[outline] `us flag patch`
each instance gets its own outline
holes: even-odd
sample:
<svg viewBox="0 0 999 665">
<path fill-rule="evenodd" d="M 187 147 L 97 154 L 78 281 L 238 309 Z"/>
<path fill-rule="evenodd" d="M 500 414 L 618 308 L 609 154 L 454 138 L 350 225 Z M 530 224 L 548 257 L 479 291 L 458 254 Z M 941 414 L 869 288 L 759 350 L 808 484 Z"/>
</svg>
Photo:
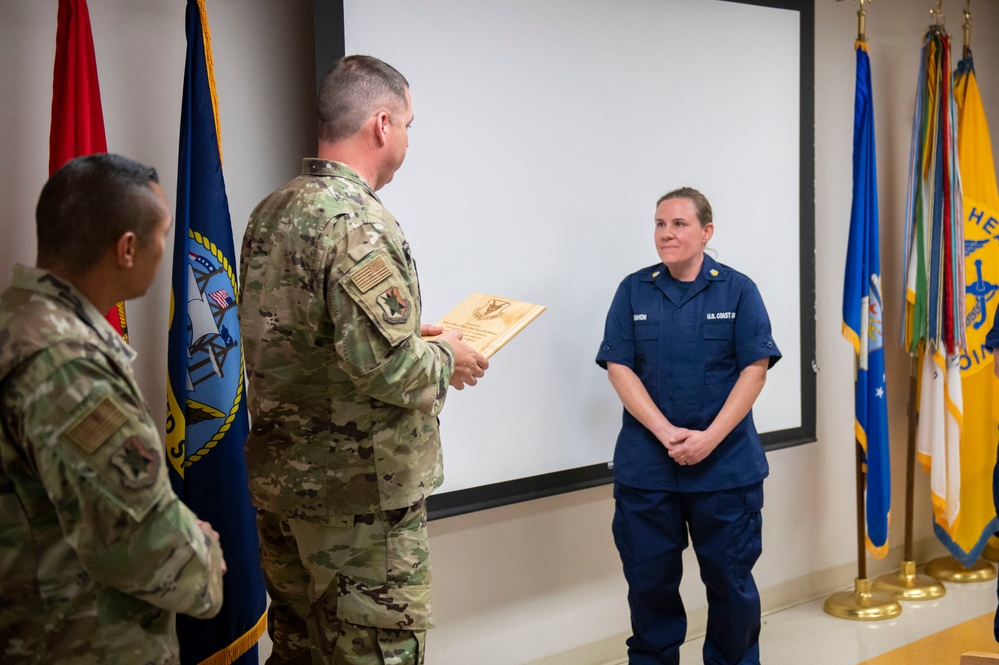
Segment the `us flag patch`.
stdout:
<svg viewBox="0 0 999 665">
<path fill-rule="evenodd" d="M 387 278 L 391 275 L 391 270 L 383 257 L 379 256 L 372 260 L 362 267 L 355 270 L 351 275 L 351 279 L 362 293 L 366 292 Z"/>
</svg>

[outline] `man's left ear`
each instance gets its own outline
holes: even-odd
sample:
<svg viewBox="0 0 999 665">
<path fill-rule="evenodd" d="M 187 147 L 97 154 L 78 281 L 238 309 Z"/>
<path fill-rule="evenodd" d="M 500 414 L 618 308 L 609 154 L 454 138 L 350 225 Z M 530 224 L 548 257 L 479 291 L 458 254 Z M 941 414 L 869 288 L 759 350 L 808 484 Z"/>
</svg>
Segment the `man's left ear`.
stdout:
<svg viewBox="0 0 999 665">
<path fill-rule="evenodd" d="M 120 268 L 126 269 L 130 269 L 134 267 L 135 256 L 138 242 L 136 234 L 132 231 L 127 231 L 119 237 L 115 247 L 117 263 Z"/>
</svg>

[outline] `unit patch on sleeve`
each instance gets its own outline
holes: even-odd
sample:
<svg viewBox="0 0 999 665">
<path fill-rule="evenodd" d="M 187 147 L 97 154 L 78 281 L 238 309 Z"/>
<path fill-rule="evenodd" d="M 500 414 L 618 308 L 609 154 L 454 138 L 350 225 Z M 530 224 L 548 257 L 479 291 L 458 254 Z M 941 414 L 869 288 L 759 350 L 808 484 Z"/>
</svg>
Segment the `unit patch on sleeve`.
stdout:
<svg viewBox="0 0 999 665">
<path fill-rule="evenodd" d="M 116 431 L 125 423 L 127 417 L 117 404 L 108 397 L 104 397 L 82 420 L 68 431 L 68 436 L 76 445 L 89 454 L 95 452 Z"/>
<path fill-rule="evenodd" d="M 138 436 L 133 435 L 127 439 L 119 450 L 112 457 L 110 461 L 115 467 L 121 471 L 121 481 L 123 486 L 133 489 L 140 489 L 151 486 L 156 480 L 159 470 L 160 458 L 148 449 Z"/>
<path fill-rule="evenodd" d="M 411 309 L 411 305 L 402 295 L 398 287 L 393 286 L 388 289 L 377 297 L 376 301 L 382 310 L 382 317 L 387 323 L 398 324 L 404 323 L 408 320 Z"/>
</svg>

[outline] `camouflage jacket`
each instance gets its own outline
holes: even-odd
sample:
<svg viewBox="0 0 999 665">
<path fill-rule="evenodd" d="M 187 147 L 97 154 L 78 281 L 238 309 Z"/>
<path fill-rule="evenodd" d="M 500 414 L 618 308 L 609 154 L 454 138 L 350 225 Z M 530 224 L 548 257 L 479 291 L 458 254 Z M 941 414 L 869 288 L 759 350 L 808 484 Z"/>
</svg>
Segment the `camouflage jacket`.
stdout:
<svg viewBox="0 0 999 665">
<path fill-rule="evenodd" d="M 135 355 L 81 292 L 46 271 L 16 266 L 12 286 L 0 296 L 0 553 L 0 663 L 155 664 L 180 662 L 174 623 L 177 611 L 200 617 L 212 617 L 221 607 L 221 551 L 198 527 L 196 517 L 175 495 L 168 480 L 161 440 L 129 366 Z"/>
<path fill-rule="evenodd" d="M 449 344 L 422 340 L 420 333 L 420 296 L 416 268 L 401 228 L 363 179 L 346 165 L 319 159 L 306 159 L 302 175 L 290 181 L 262 201 L 252 213 L 241 250 L 240 321 L 249 380 L 249 406 L 252 423 L 246 446 L 251 495 L 256 507 L 286 516 L 320 521 L 405 507 L 428 495 L 443 481 L 437 414 L 441 411 L 452 371 L 453 352 Z"/>
</svg>

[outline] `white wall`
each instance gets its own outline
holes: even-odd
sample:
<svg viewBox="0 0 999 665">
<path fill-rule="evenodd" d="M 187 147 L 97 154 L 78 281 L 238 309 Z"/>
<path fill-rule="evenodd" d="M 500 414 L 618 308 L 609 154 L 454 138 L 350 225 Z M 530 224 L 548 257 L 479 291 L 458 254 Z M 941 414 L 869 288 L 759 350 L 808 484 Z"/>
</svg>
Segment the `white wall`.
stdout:
<svg viewBox="0 0 999 665">
<path fill-rule="evenodd" d="M 628 628 L 625 588 L 609 528 L 613 505 L 608 486 L 431 522 L 437 627 L 430 635 L 429 661 L 437 665 L 522 663 L 624 633 Z M 841 292 L 850 196 L 856 18 L 853 3 L 816 0 L 816 201 L 818 442 L 772 453 L 764 520 L 764 553 L 756 572 L 766 602 L 779 603 L 849 585 L 856 569 L 851 347 L 840 337 Z M 257 200 L 297 171 L 301 157 L 314 153 L 311 3 L 274 0 L 209 0 L 222 118 L 225 165 L 235 236 L 240 238 L 247 215 Z M 184 55 L 183 2 L 155 0 L 90 0 L 109 147 L 158 167 L 167 193 L 173 200 Z M 33 208 L 46 174 L 56 0 L 0 0 L 0 230 L 0 288 L 8 284 L 12 264 L 34 262 Z M 872 58 L 878 144 L 886 334 L 890 343 L 898 337 L 903 220 L 910 127 L 922 35 L 928 22 L 930 1 L 880 0 L 870 10 L 868 30 Z M 151 405 L 163 404 L 169 274 L 165 266 L 146 299 L 129 304 L 129 320 L 143 389 Z M 897 558 L 902 540 L 908 358 L 893 344 L 887 345 L 893 464 L 892 558 Z M 973 6 L 976 69 L 995 137 L 999 132 L 999 44 L 987 37 L 999 33 L 999 3 L 978 1 Z M 926 477 L 917 472 L 917 559 L 924 560 L 932 534 Z M 682 589 L 694 613 L 704 604 L 692 555 Z M 960 43 L 959 3 L 950 2 L 948 24 Z M 884 568 L 871 562 L 872 575 Z"/>
<path fill-rule="evenodd" d="M 209 0 L 208 7 L 216 64 L 216 78 L 221 115 L 224 168 L 237 247 L 251 209 L 266 193 L 299 172 L 302 157 L 315 152 L 314 104 L 315 94 L 312 2 Z M 170 202 L 175 200 L 180 111 L 185 59 L 185 3 L 181 0 L 93 0 L 89 1 L 108 148 L 156 167 Z M 0 227 L 6 232 L 0 247 L 0 286 L 8 285 L 12 264 L 35 262 L 34 205 L 47 176 L 49 128 L 58 0 L 0 0 L 0 199 L 6 203 L 0 211 Z M 170 262 L 166 260 L 146 298 L 126 304 L 131 341 L 140 354 L 136 369 L 149 404 L 165 404 L 165 357 L 170 285 Z"/>
</svg>

